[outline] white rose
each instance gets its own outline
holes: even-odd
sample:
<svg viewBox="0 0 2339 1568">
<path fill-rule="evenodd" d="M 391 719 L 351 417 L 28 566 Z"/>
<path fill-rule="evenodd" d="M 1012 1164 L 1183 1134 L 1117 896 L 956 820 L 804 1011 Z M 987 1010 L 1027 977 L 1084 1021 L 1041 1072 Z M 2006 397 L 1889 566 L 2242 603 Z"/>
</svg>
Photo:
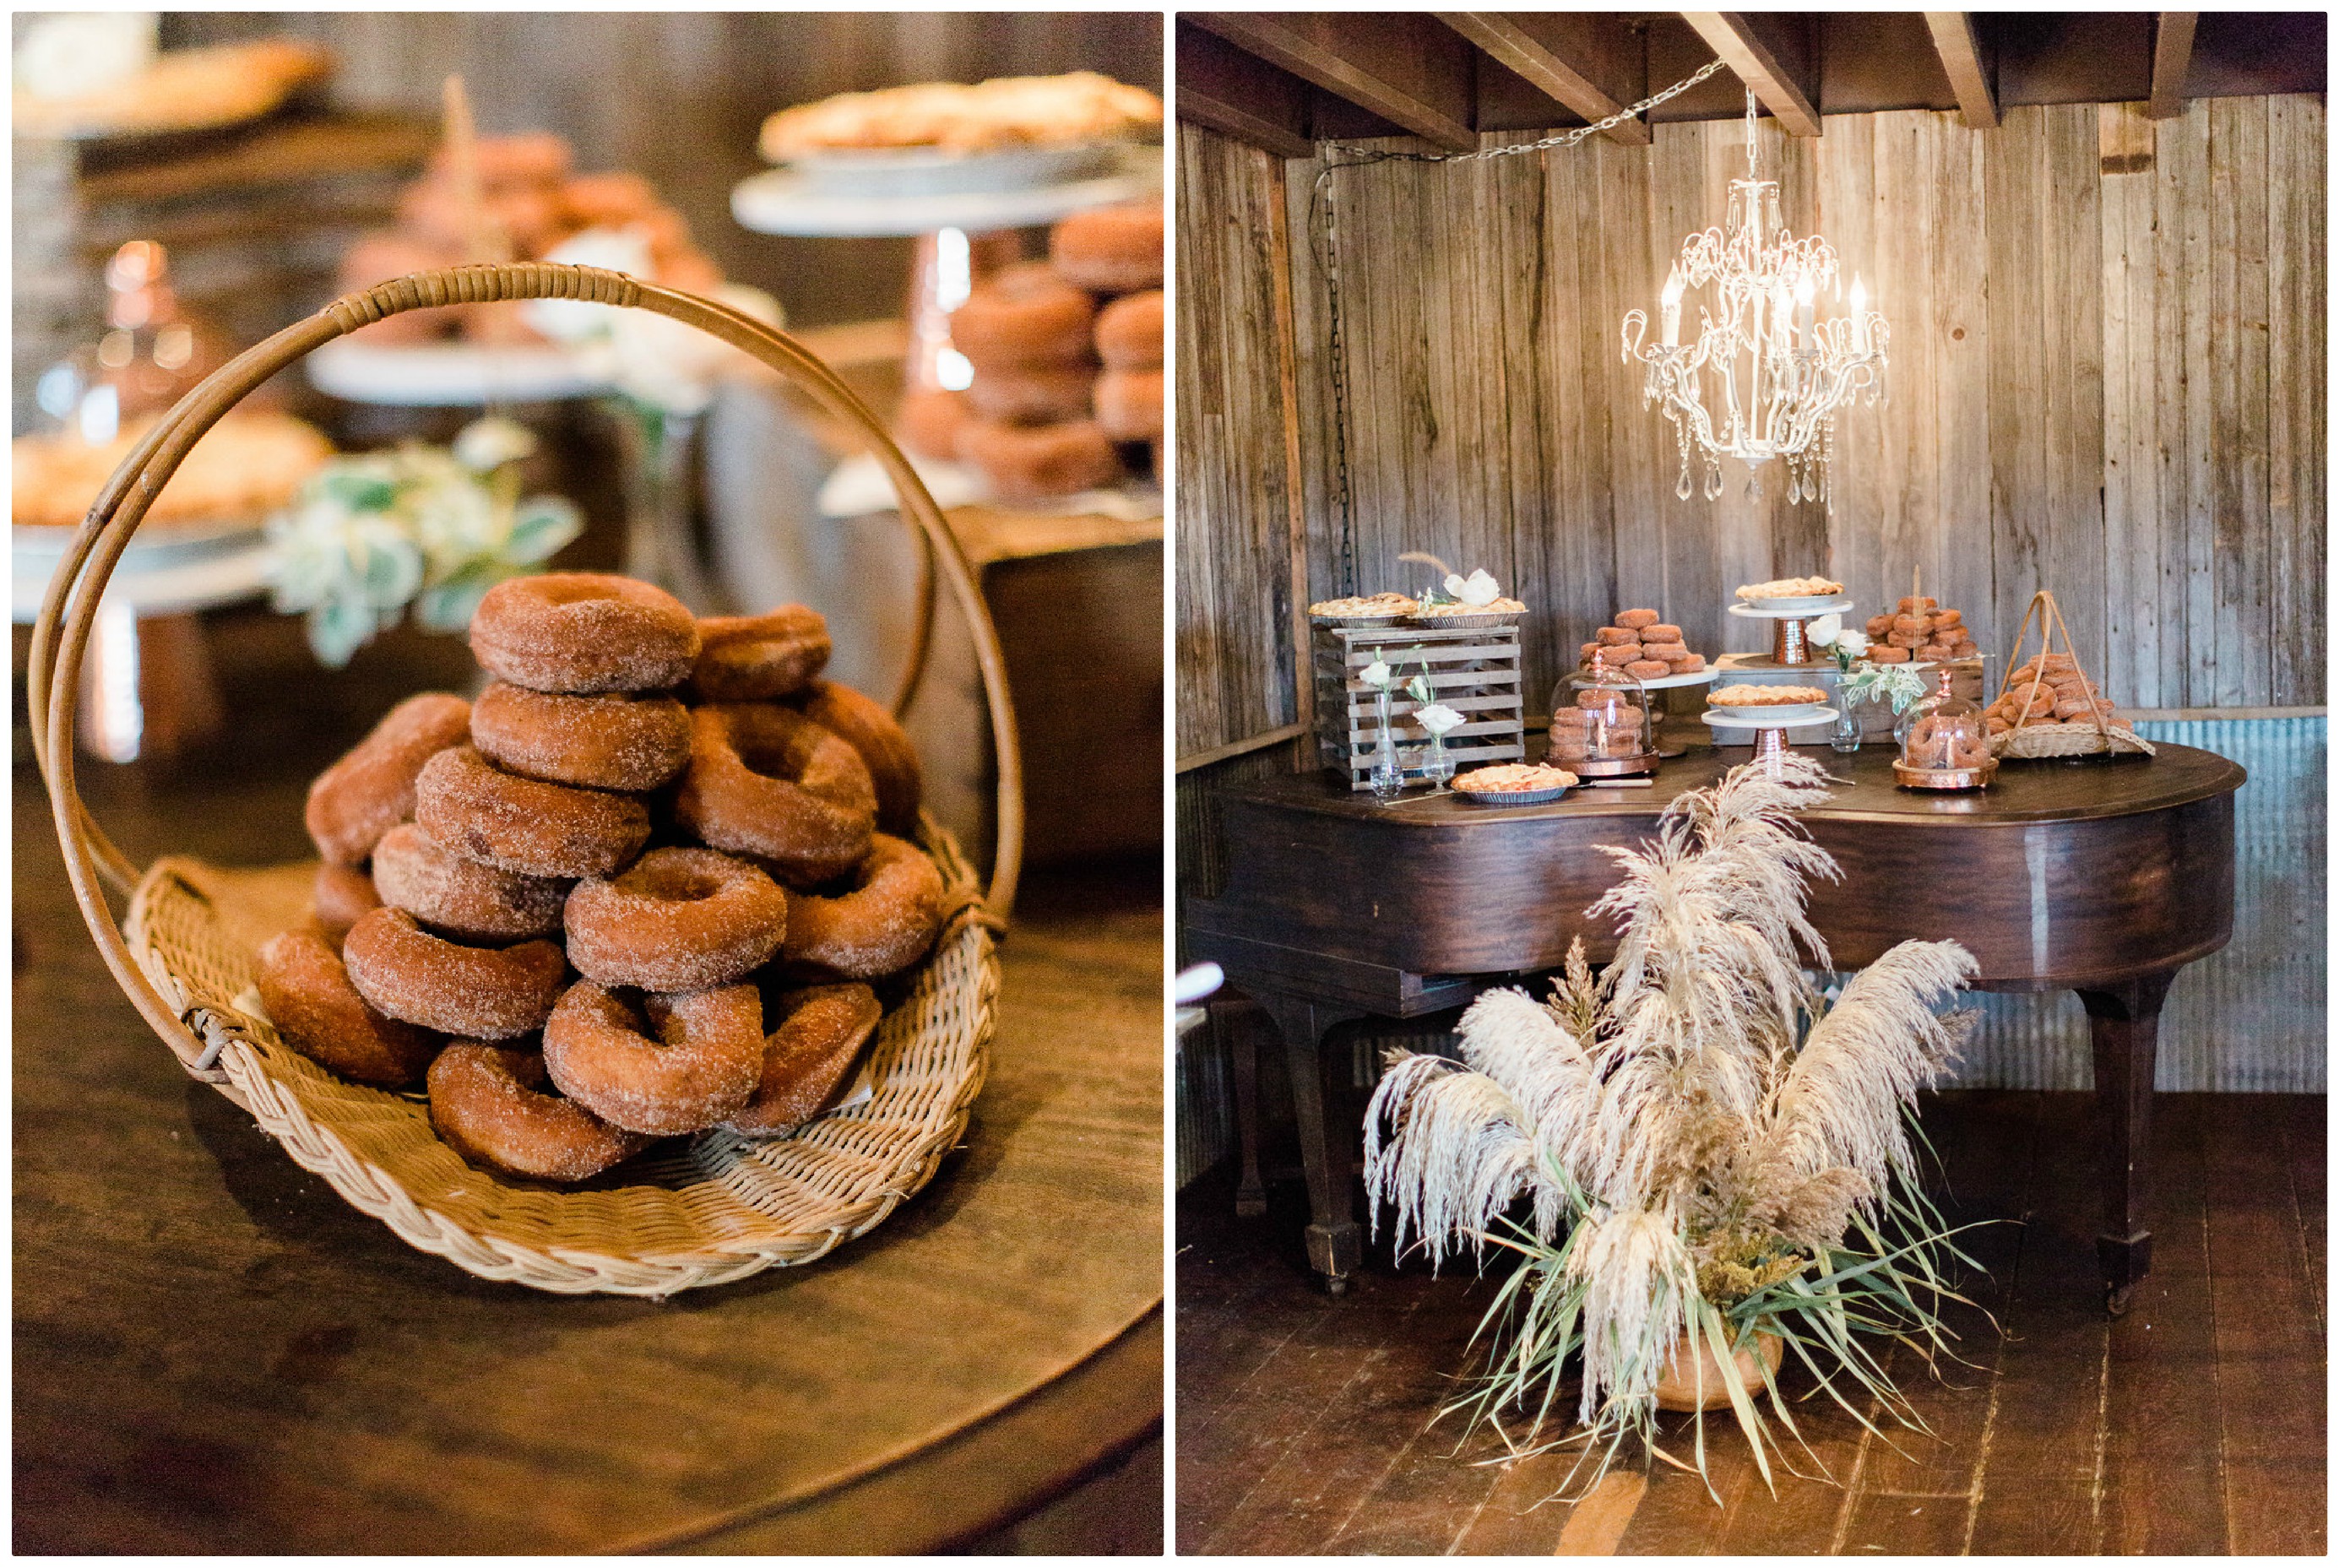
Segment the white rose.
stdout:
<svg viewBox="0 0 2339 1568">
<path fill-rule="evenodd" d="M 1871 646 L 1870 639 L 1863 633 L 1846 630 L 1840 634 L 1833 645 L 1840 652 L 1856 658 L 1865 655 Z"/>
<path fill-rule="evenodd" d="M 1831 614 L 1821 617 L 1810 625 L 1807 634 L 1808 641 L 1824 646 L 1835 645 L 1843 629 L 1841 615 Z"/>
</svg>

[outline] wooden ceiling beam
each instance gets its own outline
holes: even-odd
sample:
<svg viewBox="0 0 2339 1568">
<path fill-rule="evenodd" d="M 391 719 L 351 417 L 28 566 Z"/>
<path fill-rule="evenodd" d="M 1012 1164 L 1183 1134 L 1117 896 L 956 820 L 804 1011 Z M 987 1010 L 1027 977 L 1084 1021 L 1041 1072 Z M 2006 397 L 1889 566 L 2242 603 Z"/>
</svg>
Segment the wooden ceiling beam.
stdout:
<svg viewBox="0 0 2339 1568">
<path fill-rule="evenodd" d="M 1308 84 L 1181 18 L 1176 23 L 1175 42 L 1177 70 L 1176 113 L 1179 120 L 1198 124 L 1286 158 L 1309 158 L 1316 153 L 1309 124 Z"/>
<path fill-rule="evenodd" d="M 1438 13 L 1439 19 L 1473 44 L 1590 123 L 1608 118 L 1645 95 L 1645 58 L 1623 24 L 1611 15 L 1579 13 Z M 1626 145 L 1648 145 L 1652 138 L 1648 125 L 1637 118 L 1611 126 L 1604 134 Z"/>
<path fill-rule="evenodd" d="M 2154 46 L 2150 96 L 2147 112 L 2147 118 L 2156 120 L 2180 117 L 2186 107 L 2185 85 L 2190 64 L 2197 13 L 2160 13 L 2157 18 Z"/>
<path fill-rule="evenodd" d="M 1181 19 L 1448 151 L 1475 151 L 1478 141 L 1473 126 L 1473 64 L 1469 45 L 1428 15 L 1417 13 L 1180 13 Z"/>
<path fill-rule="evenodd" d="M 1965 13 L 1924 13 L 1937 54 L 1959 105 L 1963 123 L 1972 129 L 1997 129 L 2000 123 L 1998 104 L 1981 54 L 1971 15 Z"/>
<path fill-rule="evenodd" d="M 1756 95 L 1791 134 L 1817 137 L 1823 133 L 1811 94 L 1817 91 L 1816 74 L 1803 49 L 1789 37 L 1774 14 L 1682 13 L 1683 17 Z"/>
</svg>

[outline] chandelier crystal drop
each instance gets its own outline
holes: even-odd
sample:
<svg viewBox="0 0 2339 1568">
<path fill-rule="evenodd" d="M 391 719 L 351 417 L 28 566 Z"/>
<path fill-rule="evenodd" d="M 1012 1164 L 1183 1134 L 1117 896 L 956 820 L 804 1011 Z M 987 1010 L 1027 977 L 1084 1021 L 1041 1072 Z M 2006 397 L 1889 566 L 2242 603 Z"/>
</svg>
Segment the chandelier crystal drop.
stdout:
<svg viewBox="0 0 2339 1568">
<path fill-rule="evenodd" d="M 1694 444 L 1709 500 L 1722 494 L 1721 458 L 1731 457 L 1749 465 L 1749 496 L 1760 497 L 1760 466 L 1775 458 L 1785 461 L 1789 500 L 1826 500 L 1835 415 L 1864 390 L 1871 405 L 1884 393 L 1888 327 L 1856 276 L 1851 283 L 1849 317 L 1815 318 L 1821 291 L 1839 283 L 1835 250 L 1821 236 L 1795 237 L 1785 230 L 1777 182 L 1757 178 L 1755 98 L 1747 93 L 1747 177 L 1732 181 L 1725 225 L 1687 237 L 1660 297 L 1660 341 L 1644 345 L 1648 316 L 1638 309 L 1627 312 L 1622 327 L 1623 358 L 1647 366 L 1643 404 L 1660 404 L 1674 428 L 1680 454 L 1679 498 L 1691 498 L 1692 449 Z M 1699 305 L 1699 330 L 1693 345 L 1680 343 L 1681 306 L 1686 290 L 1712 285 L 1715 303 Z"/>
</svg>

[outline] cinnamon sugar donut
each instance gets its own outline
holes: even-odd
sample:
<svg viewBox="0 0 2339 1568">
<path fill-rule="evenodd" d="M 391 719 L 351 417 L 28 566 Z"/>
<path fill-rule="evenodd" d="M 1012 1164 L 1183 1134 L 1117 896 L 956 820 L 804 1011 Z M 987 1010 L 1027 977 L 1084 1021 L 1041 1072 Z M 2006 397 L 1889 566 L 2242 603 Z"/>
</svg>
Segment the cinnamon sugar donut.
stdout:
<svg viewBox="0 0 2339 1568">
<path fill-rule="evenodd" d="M 1012 501 L 1031 501 L 1064 496 L 1112 483 L 1122 476 L 1122 464 L 1109 435 L 1093 420 L 1080 420 L 1045 426 L 1021 427 L 979 419 L 971 421 L 961 434 L 961 457 L 981 469 L 1002 498 Z"/>
<path fill-rule="evenodd" d="M 934 863 L 913 843 L 883 833 L 875 836 L 867 858 L 854 871 L 849 891 L 833 898 L 803 893 L 793 897 L 783 956 L 799 972 L 815 972 L 856 980 L 872 980 L 899 971 L 923 957 L 942 928 L 943 885 Z"/>
<path fill-rule="evenodd" d="M 748 1103 L 721 1124 L 728 1130 L 757 1138 L 786 1135 L 814 1118 L 835 1094 L 882 1018 L 882 1008 L 873 991 L 866 984 L 852 982 L 788 991 L 776 1000 L 775 1027 L 765 1037 L 759 1082 Z"/>
<path fill-rule="evenodd" d="M 562 1183 L 583 1181 L 647 1147 L 652 1139 L 609 1126 L 579 1103 L 544 1091 L 549 1078 L 540 1053 L 459 1040 L 449 1044 L 430 1066 L 427 1080 L 431 1124 L 445 1142 L 468 1161 L 514 1176 Z"/>
<path fill-rule="evenodd" d="M 1116 370 L 1159 369 L 1164 361 L 1165 296 L 1161 290 L 1154 289 L 1116 299 L 1098 312 L 1094 335 L 1099 354 L 1107 368 Z"/>
<path fill-rule="evenodd" d="M 552 573 L 508 579 L 488 591 L 474 614 L 469 640 L 479 663 L 501 679 L 538 691 L 566 693 L 663 690 L 687 676 L 698 651 L 698 630 L 688 610 L 669 594 L 643 581 L 603 573 Z"/>
<path fill-rule="evenodd" d="M 709 846 L 772 862 L 791 879 L 815 883 L 851 869 L 866 855 L 874 824 L 875 794 L 868 768 L 851 744 L 791 708 L 762 704 L 709 704 L 693 712 L 693 756 L 673 804 L 676 819 Z"/>
<path fill-rule="evenodd" d="M 558 996 L 567 968 L 560 947 L 538 939 L 507 948 L 470 947 L 423 932 L 410 912 L 388 907 L 369 912 L 353 926 L 344 944 L 344 961 L 351 985 L 372 1006 L 389 1017 L 449 1034 L 496 1041 L 526 1033 L 542 1025 Z"/>
<path fill-rule="evenodd" d="M 564 1093 L 617 1128 L 659 1136 L 691 1133 L 716 1124 L 745 1105 L 760 1080 L 764 1051 L 760 997 L 752 985 L 735 985 L 675 995 L 646 994 L 641 1001 L 648 1023 L 627 1002 L 590 980 L 583 980 L 564 993 L 544 1027 L 544 1060 L 552 1080 Z"/>
<path fill-rule="evenodd" d="M 561 930 L 563 907 L 571 884 L 565 879 L 520 874 L 457 855 L 437 843 L 414 823 L 395 828 L 376 846 L 372 886 L 380 894 L 377 902 L 404 910 L 434 932 L 467 942 L 512 941 L 550 935 Z"/>
<path fill-rule="evenodd" d="M 699 701 L 729 702 L 785 697 L 802 690 L 824 668 L 833 648 L 824 617 L 805 605 L 790 604 L 759 616 L 702 618 L 698 623 L 702 646 L 692 676 L 692 687 Z"/>
<path fill-rule="evenodd" d="M 807 693 L 794 703 L 806 716 L 844 740 L 857 752 L 872 775 L 876 803 L 877 830 L 908 839 L 916 832 L 922 795 L 922 773 L 917 753 L 906 732 L 885 705 L 851 687 L 834 681 L 815 680 Z"/>
<path fill-rule="evenodd" d="M 312 918 L 327 943 L 337 952 L 351 925 L 365 913 L 382 903 L 371 877 L 364 871 L 327 861 L 321 863 L 312 885 Z"/>
<path fill-rule="evenodd" d="M 961 436 L 965 426 L 974 416 L 964 392 L 936 388 L 905 391 L 896 410 L 893 429 L 899 444 L 913 455 L 945 461 L 956 460 Z"/>
<path fill-rule="evenodd" d="M 364 862 L 381 835 L 414 813 L 417 777 L 434 753 L 461 743 L 468 734 L 470 705 L 462 698 L 446 693 L 423 693 L 396 705 L 361 742 L 317 777 L 308 793 L 304 815 L 306 829 L 325 860 L 350 866 Z"/>
<path fill-rule="evenodd" d="M 483 691 L 471 709 L 469 737 L 479 752 L 505 771 L 544 781 L 611 791 L 649 791 L 670 782 L 688 762 L 689 716 L 680 702 L 668 695 L 615 693 L 578 695 L 545 693 L 498 681 Z"/>
<path fill-rule="evenodd" d="M 1086 418 L 1090 414 L 1091 390 L 1099 383 L 1096 367 L 1089 361 L 1080 360 L 1061 363 L 994 366 L 978 369 L 965 394 L 977 417 L 1014 424 L 1043 424 Z"/>
<path fill-rule="evenodd" d="M 453 746 L 431 758 L 417 781 L 415 819 L 431 839 L 457 854 L 506 870 L 543 877 L 605 876 L 629 863 L 645 844 L 649 832 L 648 813 L 641 802 L 629 796 L 528 779 L 498 769 L 471 745 Z"/>
<path fill-rule="evenodd" d="M 1661 623 L 1661 616 L 1657 610 L 1646 608 L 1632 608 L 1619 614 L 1614 619 L 1614 624 L 1618 626 L 1637 631 Z"/>
<path fill-rule="evenodd" d="M 1055 225 L 1051 236 L 1051 260 L 1058 274 L 1081 288 L 1107 293 L 1123 293 L 1159 288 L 1163 284 L 1165 224 L 1163 206 L 1158 200 L 1110 205 L 1076 213 Z"/>
<path fill-rule="evenodd" d="M 277 933 L 258 950 L 254 983 L 269 1018 L 286 1045 L 344 1077 L 380 1087 L 397 1087 L 410 1082 L 428 1066 L 440 1041 L 425 1030 L 381 1014 L 355 989 L 340 958 L 315 932 L 297 930 Z"/>
<path fill-rule="evenodd" d="M 666 847 L 652 850 L 615 879 L 581 881 L 568 896 L 565 915 L 567 957 L 580 973 L 605 986 L 630 986 L 663 992 L 697 991 L 735 981 L 765 964 L 779 950 L 789 908 L 786 894 L 755 865 L 703 847 Z"/>
<path fill-rule="evenodd" d="M 1110 370 L 1097 379 L 1094 389 L 1094 405 L 1097 422 L 1105 434 L 1117 440 L 1152 440 L 1163 434 L 1163 371 L 1160 367 L 1139 370 Z"/>
<path fill-rule="evenodd" d="M 1090 353 L 1095 314 L 1094 301 L 1081 289 L 1072 286 L 1044 263 L 1028 262 L 1004 268 L 974 286 L 962 304 L 948 317 L 952 342 L 981 373 L 985 368 L 1081 360 Z"/>
</svg>

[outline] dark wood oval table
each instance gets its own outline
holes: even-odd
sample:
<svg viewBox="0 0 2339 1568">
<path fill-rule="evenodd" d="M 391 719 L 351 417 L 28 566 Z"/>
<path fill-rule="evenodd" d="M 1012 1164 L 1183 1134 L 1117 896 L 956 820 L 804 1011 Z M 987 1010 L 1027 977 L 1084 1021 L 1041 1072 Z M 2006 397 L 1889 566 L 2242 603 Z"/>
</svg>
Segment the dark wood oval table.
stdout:
<svg viewBox="0 0 2339 1568">
<path fill-rule="evenodd" d="M 1831 801 L 1803 817 L 1811 836 L 1842 865 L 1842 882 L 1812 887 L 1809 912 L 1839 970 L 1859 969 L 1903 939 L 1955 939 L 1979 961 L 1979 990 L 2077 991 L 2089 1019 L 2102 1131 L 2104 1230 L 2098 1240 L 2109 1307 L 2119 1313 L 2151 1264 L 2143 1213 L 2158 1013 L 2176 972 L 2224 945 L 2232 932 L 2235 878 L 2233 800 L 2245 770 L 2206 751 L 2164 744 L 2157 755 L 2006 763 L 1987 792 L 1930 794 L 1896 787 L 1889 745 L 1817 754 L 1842 782 Z M 1613 947 L 1613 932 L 1584 915 L 1614 878 L 1603 847 L 1640 843 L 1674 795 L 1713 782 L 1749 753 L 1699 747 L 1665 764 L 1651 787 L 1582 788 L 1549 805 L 1489 809 L 1449 793 L 1417 793 L 1386 805 L 1311 773 L 1227 790 L 1213 797 L 1209 885 L 1181 899 L 1184 940 L 1192 957 L 1212 959 L 1277 1021 L 1287 1048 L 1310 1196 L 1309 1258 L 1337 1291 L 1361 1257 L 1351 1183 L 1354 1128 L 1327 1126 L 1322 1066 L 1325 1031 L 1357 1017 L 1412 1018 L 1463 1004 L 1484 989 L 1558 966 L 1578 934 L 1597 962 Z"/>
</svg>

